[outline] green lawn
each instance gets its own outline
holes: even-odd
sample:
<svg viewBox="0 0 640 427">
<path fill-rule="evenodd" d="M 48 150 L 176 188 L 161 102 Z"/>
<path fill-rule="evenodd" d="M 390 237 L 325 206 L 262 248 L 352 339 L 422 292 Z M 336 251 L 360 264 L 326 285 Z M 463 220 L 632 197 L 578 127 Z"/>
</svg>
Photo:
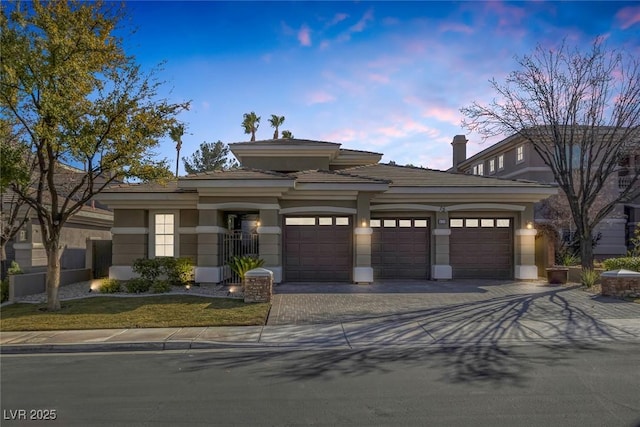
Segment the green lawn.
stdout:
<svg viewBox="0 0 640 427">
<path fill-rule="evenodd" d="M 57 312 L 46 312 L 46 304 L 14 304 L 0 308 L 0 331 L 7 331 L 99 329 L 118 328 L 186 327 L 193 326 L 231 326 L 264 325 L 271 305 L 267 303 L 246 304 L 238 299 L 209 298 L 185 295 L 167 295 L 150 297 L 94 297 L 77 300 L 63 301 L 61 310 Z"/>
</svg>

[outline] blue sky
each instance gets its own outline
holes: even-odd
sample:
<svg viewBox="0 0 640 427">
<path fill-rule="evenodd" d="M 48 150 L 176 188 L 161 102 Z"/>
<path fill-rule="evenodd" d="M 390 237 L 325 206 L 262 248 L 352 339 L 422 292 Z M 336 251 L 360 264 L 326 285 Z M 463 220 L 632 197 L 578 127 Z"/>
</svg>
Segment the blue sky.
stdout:
<svg viewBox="0 0 640 427">
<path fill-rule="evenodd" d="M 393 2 L 377 1 L 301 2 L 127 1 L 128 23 L 138 30 L 125 39 L 125 48 L 146 69 L 166 60 L 160 78 L 167 82 L 164 95 L 173 101 L 192 100 L 192 108 L 179 117 L 188 126 L 180 156 L 191 155 L 203 141 L 239 142 L 249 140 L 240 125 L 243 113 L 254 111 L 262 117 L 257 139 L 270 139 L 274 133 L 267 120 L 273 114 L 286 116 L 283 127 L 299 138 L 340 142 L 343 147 L 384 153 L 383 160 L 444 170 L 451 166 L 451 140 L 455 134 L 467 134 L 469 156 L 487 146 L 479 136 L 462 129 L 460 108 L 474 101 L 487 102 L 494 96 L 487 81 L 493 77 L 500 80 L 516 67 L 514 56 L 532 53 L 536 45 L 555 46 L 564 38 L 572 45 L 587 47 L 597 35 L 607 38 L 607 46 L 640 55 L 640 2 L 437 2 L 425 1 Z M 167 138 L 158 154 L 175 161 L 175 145 Z"/>
</svg>

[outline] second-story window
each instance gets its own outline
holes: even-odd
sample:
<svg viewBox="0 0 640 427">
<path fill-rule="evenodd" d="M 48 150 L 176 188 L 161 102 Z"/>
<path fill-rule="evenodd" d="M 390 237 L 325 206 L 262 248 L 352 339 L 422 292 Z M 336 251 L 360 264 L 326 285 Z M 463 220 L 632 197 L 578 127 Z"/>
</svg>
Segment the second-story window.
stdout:
<svg viewBox="0 0 640 427">
<path fill-rule="evenodd" d="M 477 175 L 478 174 L 478 170 L 477 165 L 474 165 L 472 168 L 472 173 L 473 175 Z"/>
<path fill-rule="evenodd" d="M 480 175 L 484 175 L 484 165 L 485 164 L 481 163 L 477 165 L 477 174 Z"/>
<path fill-rule="evenodd" d="M 521 145 L 516 148 L 516 163 L 519 163 L 523 161 L 524 159 L 524 146 Z"/>
<path fill-rule="evenodd" d="M 495 159 L 490 159 L 489 162 L 489 173 L 495 173 Z"/>
<path fill-rule="evenodd" d="M 498 156 L 498 170 L 500 170 L 504 169 L 504 154 L 502 154 Z"/>
</svg>

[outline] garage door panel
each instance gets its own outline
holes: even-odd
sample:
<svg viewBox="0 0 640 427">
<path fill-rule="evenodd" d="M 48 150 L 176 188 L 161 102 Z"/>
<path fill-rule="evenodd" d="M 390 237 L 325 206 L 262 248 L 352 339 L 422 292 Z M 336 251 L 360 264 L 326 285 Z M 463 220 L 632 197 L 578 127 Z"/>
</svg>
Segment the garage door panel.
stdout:
<svg viewBox="0 0 640 427">
<path fill-rule="evenodd" d="M 513 232 L 511 227 L 452 227 L 450 238 L 450 263 L 452 267 L 453 278 L 478 278 L 509 279 L 513 278 L 514 263 L 513 258 Z"/>
<path fill-rule="evenodd" d="M 388 221 L 380 220 L 381 227 L 374 227 L 372 237 L 372 254 L 371 259 L 374 272 L 374 279 L 428 279 L 430 274 L 429 251 L 429 227 L 415 227 L 414 219 L 386 219 Z M 400 227 L 399 224 L 410 225 L 410 227 Z M 384 227 L 385 224 L 395 226 Z"/>
<path fill-rule="evenodd" d="M 289 281 L 350 281 L 352 272 L 352 226 L 337 226 L 335 219 L 331 218 L 331 225 L 319 225 L 319 219 L 315 218 L 311 223 L 317 225 L 288 225 L 285 219 L 284 242 L 284 280 Z"/>
</svg>

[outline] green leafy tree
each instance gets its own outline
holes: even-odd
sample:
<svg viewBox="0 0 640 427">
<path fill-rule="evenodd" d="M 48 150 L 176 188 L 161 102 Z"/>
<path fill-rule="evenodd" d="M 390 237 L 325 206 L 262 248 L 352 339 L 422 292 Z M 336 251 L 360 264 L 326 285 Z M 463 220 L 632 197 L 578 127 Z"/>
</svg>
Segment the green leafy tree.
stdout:
<svg viewBox="0 0 640 427">
<path fill-rule="evenodd" d="M 22 199 L 11 189 L 12 184 L 25 190 L 29 186 L 33 163 L 33 157 L 19 135 L 13 133 L 12 126 L 8 120 L 0 117 L 0 261 L 4 267 L 7 260 L 6 249 L 7 244 L 29 220 L 30 208 L 26 201 Z"/>
<path fill-rule="evenodd" d="M 597 224 L 611 212 L 617 204 L 632 200 L 640 195 L 640 164 L 627 168 L 627 185 L 610 193 L 611 197 L 597 209 L 593 209 L 601 193 L 610 191 L 610 185 L 617 182 L 621 161 L 638 153 L 640 145 L 640 59 L 605 47 L 599 38 L 588 50 L 570 49 L 564 42 L 556 49 L 547 50 L 539 46 L 532 54 L 517 59 L 519 69 L 510 73 L 503 84 L 493 79 L 490 83 L 497 95 L 494 101 L 486 105 L 476 102 L 460 111 L 468 118 L 462 124 L 486 137 L 495 135 L 516 134 L 532 147 L 552 172 L 559 187 L 565 195 L 580 243 L 581 264 L 586 268 L 593 268 L 593 232 Z"/>
<path fill-rule="evenodd" d="M 60 308 L 58 293 L 60 281 L 60 236 L 65 223 L 96 195 L 115 181 L 168 179 L 172 176 L 166 160 L 155 160 L 154 150 L 177 122 L 175 116 L 188 107 L 188 102 L 173 104 L 158 98 L 158 91 L 162 83 L 155 79 L 155 71 L 144 73 L 133 57 L 124 52 L 122 42 L 113 32 L 125 16 L 123 4 L 106 2 L 55 1 L 5 4 L 0 13 L 0 50 L 2 54 L 0 84 L 0 112 L 14 124 L 13 134 L 23 133 L 34 158 L 33 185 L 26 189 L 12 183 L 12 190 L 32 208 L 38 218 L 47 259 L 47 308 L 52 311 Z M 83 170 L 67 166 L 72 164 L 83 165 Z"/>
<path fill-rule="evenodd" d="M 285 120 L 285 116 L 280 116 L 274 115 L 272 114 L 270 120 L 269 118 L 269 122 L 274 129 L 274 134 L 273 139 L 278 139 L 279 137 L 279 127 L 283 124 Z"/>
<path fill-rule="evenodd" d="M 184 157 L 182 158 L 185 169 L 188 174 L 200 173 L 201 172 L 231 169 L 238 166 L 237 162 L 230 158 L 230 152 L 228 147 L 221 140 L 214 143 L 204 142 L 200 144 L 200 148 L 188 158 Z"/>
<path fill-rule="evenodd" d="M 294 137 L 290 130 L 283 130 L 282 133 L 282 137 L 286 139 L 293 139 Z"/>
<path fill-rule="evenodd" d="M 242 126 L 244 129 L 245 134 L 251 134 L 251 141 L 256 141 L 256 134 L 258 127 L 259 129 L 259 124 L 261 117 L 256 115 L 256 113 L 252 111 L 252 112 L 243 114 L 243 119 Z"/>
</svg>

